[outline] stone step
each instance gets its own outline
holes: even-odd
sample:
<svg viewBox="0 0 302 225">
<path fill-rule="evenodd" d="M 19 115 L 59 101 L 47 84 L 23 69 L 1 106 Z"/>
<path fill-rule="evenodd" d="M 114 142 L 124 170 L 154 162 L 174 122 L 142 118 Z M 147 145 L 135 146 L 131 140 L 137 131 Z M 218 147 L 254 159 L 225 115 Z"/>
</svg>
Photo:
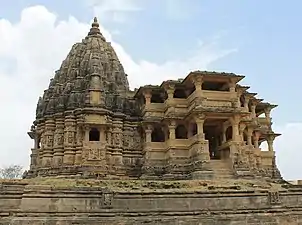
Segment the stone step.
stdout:
<svg viewBox="0 0 302 225">
<path fill-rule="evenodd" d="M 211 170 L 213 171 L 213 178 L 216 179 L 230 179 L 234 178 L 233 170 L 232 169 L 229 163 L 229 162 L 224 161 L 220 160 L 211 160 L 210 163 Z"/>
</svg>

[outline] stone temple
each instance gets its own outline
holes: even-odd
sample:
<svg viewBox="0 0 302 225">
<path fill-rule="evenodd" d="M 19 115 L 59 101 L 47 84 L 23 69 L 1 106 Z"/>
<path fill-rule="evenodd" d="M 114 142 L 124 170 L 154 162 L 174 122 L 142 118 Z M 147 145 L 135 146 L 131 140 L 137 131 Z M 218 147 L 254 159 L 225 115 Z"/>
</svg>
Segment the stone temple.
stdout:
<svg viewBox="0 0 302 225">
<path fill-rule="evenodd" d="M 17 225 L 30 224 L 92 224 L 159 224 L 206 225 L 219 224 L 224 225 L 265 224 L 302 224 L 302 186 L 292 185 L 283 180 L 276 165 L 273 143 L 278 135 L 272 129 L 271 111 L 276 105 L 265 102 L 239 83 L 245 77 L 237 74 L 203 71 L 192 71 L 183 79 L 163 81 L 160 85 L 147 85 L 130 91 L 127 75 L 113 48 L 100 32 L 98 23 L 95 18 L 89 33 L 81 42 L 74 45 L 37 104 L 36 118 L 28 134 L 34 141 L 34 146 L 31 150 L 30 168 L 24 175 L 24 179 L 19 181 L 0 181 L 0 224 L 13 224 Z M 262 142 L 267 142 L 268 150 L 264 151 L 259 147 Z"/>
</svg>

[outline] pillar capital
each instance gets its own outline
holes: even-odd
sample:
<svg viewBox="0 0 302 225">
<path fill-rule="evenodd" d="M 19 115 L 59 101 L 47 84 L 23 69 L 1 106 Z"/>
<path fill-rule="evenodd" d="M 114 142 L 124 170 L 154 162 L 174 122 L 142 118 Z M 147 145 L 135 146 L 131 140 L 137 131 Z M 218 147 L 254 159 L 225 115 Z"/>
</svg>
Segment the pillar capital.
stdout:
<svg viewBox="0 0 302 225">
<path fill-rule="evenodd" d="M 275 136 L 273 135 L 268 135 L 266 138 L 267 141 L 269 142 L 273 142 L 275 140 Z"/>
<path fill-rule="evenodd" d="M 239 125 L 241 117 L 240 115 L 236 114 L 234 115 L 232 116 L 234 117 L 230 117 L 229 120 L 232 126 L 237 125 Z"/>
<path fill-rule="evenodd" d="M 195 88 L 197 91 L 201 91 L 202 90 L 202 86 L 203 80 L 202 76 L 195 76 L 191 78 L 192 83 L 194 84 Z"/>
<path fill-rule="evenodd" d="M 272 109 L 269 105 L 268 107 L 265 107 L 264 110 L 265 113 L 270 113 Z"/>
<path fill-rule="evenodd" d="M 168 124 L 169 130 L 171 127 L 171 129 L 176 127 L 176 121 L 174 120 L 170 120 Z"/>
<path fill-rule="evenodd" d="M 238 89 L 237 92 L 237 96 L 240 97 L 241 97 L 244 91 L 242 89 Z"/>
<path fill-rule="evenodd" d="M 172 99 L 174 94 L 175 89 L 175 85 L 170 83 L 165 83 L 163 86 L 163 87 L 165 90 L 168 96 L 168 99 Z"/>
<path fill-rule="evenodd" d="M 268 149 L 269 151 L 273 151 L 273 144 L 275 137 L 274 135 L 268 135 L 266 138 L 266 140 L 268 145 Z"/>
<path fill-rule="evenodd" d="M 248 126 L 247 129 L 247 135 L 252 135 L 253 131 L 253 128 Z"/>
<path fill-rule="evenodd" d="M 244 100 L 247 102 L 249 102 L 251 98 L 252 97 L 248 95 L 244 95 Z"/>
<path fill-rule="evenodd" d="M 144 97 L 151 97 L 151 90 L 149 89 L 147 89 L 142 92 L 142 93 Z"/>
<path fill-rule="evenodd" d="M 257 105 L 256 101 L 253 101 L 253 99 L 249 102 L 251 102 L 251 106 L 250 104 L 252 110 L 255 109 L 256 109 L 256 105 Z"/>
<path fill-rule="evenodd" d="M 194 118 L 195 122 L 198 123 L 203 123 L 204 122 L 206 118 L 205 114 L 197 114 L 199 115 L 195 115 Z"/>
<path fill-rule="evenodd" d="M 150 124 L 146 125 L 144 127 L 145 132 L 148 133 L 152 133 L 153 129 L 153 126 Z"/>
<path fill-rule="evenodd" d="M 246 125 L 247 124 L 240 123 L 239 125 L 239 129 L 240 133 L 243 133 L 244 129 L 245 131 Z"/>
</svg>

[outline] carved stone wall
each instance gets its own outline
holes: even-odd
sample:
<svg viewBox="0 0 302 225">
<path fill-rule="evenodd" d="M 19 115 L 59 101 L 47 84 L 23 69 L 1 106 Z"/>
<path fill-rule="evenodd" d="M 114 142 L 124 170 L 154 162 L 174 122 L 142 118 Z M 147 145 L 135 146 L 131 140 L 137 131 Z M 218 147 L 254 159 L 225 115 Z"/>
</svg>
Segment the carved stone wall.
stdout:
<svg viewBox="0 0 302 225">
<path fill-rule="evenodd" d="M 182 188 L 185 182 L 163 183 L 153 181 L 142 183 L 143 191 L 134 185 L 131 194 L 127 191 L 133 186 L 127 186 L 132 183 L 125 180 L 112 186 L 122 187 L 122 191 L 101 187 L 53 187 L 45 185 L 31 185 L 14 183 L 6 184 L 1 184 L 0 201 L 0 224 L 22 225 L 29 224 L 37 225 L 48 224 L 85 224 L 89 225 L 100 224 L 123 224 L 127 225 L 140 224 L 173 224 L 196 225 L 203 224 L 208 225 L 221 224 L 232 225 L 239 224 L 268 225 L 272 224 L 281 225 L 297 225 L 302 223 L 302 190 L 299 186 L 273 190 L 264 188 L 272 186 L 268 183 L 264 184 L 261 191 L 253 190 L 235 190 L 231 184 L 217 186 L 213 185 L 208 187 L 199 185 L 198 188 L 205 189 L 197 191 L 191 190 L 192 186 L 184 192 Z M 120 216 L 115 215 L 118 211 Z"/>
</svg>

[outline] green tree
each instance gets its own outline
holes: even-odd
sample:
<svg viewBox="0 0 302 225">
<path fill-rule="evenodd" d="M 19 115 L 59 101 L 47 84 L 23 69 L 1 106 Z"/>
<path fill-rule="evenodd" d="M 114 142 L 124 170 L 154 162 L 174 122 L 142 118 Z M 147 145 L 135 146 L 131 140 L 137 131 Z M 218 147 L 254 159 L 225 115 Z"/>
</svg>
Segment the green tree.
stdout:
<svg viewBox="0 0 302 225">
<path fill-rule="evenodd" d="M 18 165 L 11 165 L 0 169 L 0 178 L 5 179 L 21 179 L 24 171 L 22 166 Z"/>
</svg>

